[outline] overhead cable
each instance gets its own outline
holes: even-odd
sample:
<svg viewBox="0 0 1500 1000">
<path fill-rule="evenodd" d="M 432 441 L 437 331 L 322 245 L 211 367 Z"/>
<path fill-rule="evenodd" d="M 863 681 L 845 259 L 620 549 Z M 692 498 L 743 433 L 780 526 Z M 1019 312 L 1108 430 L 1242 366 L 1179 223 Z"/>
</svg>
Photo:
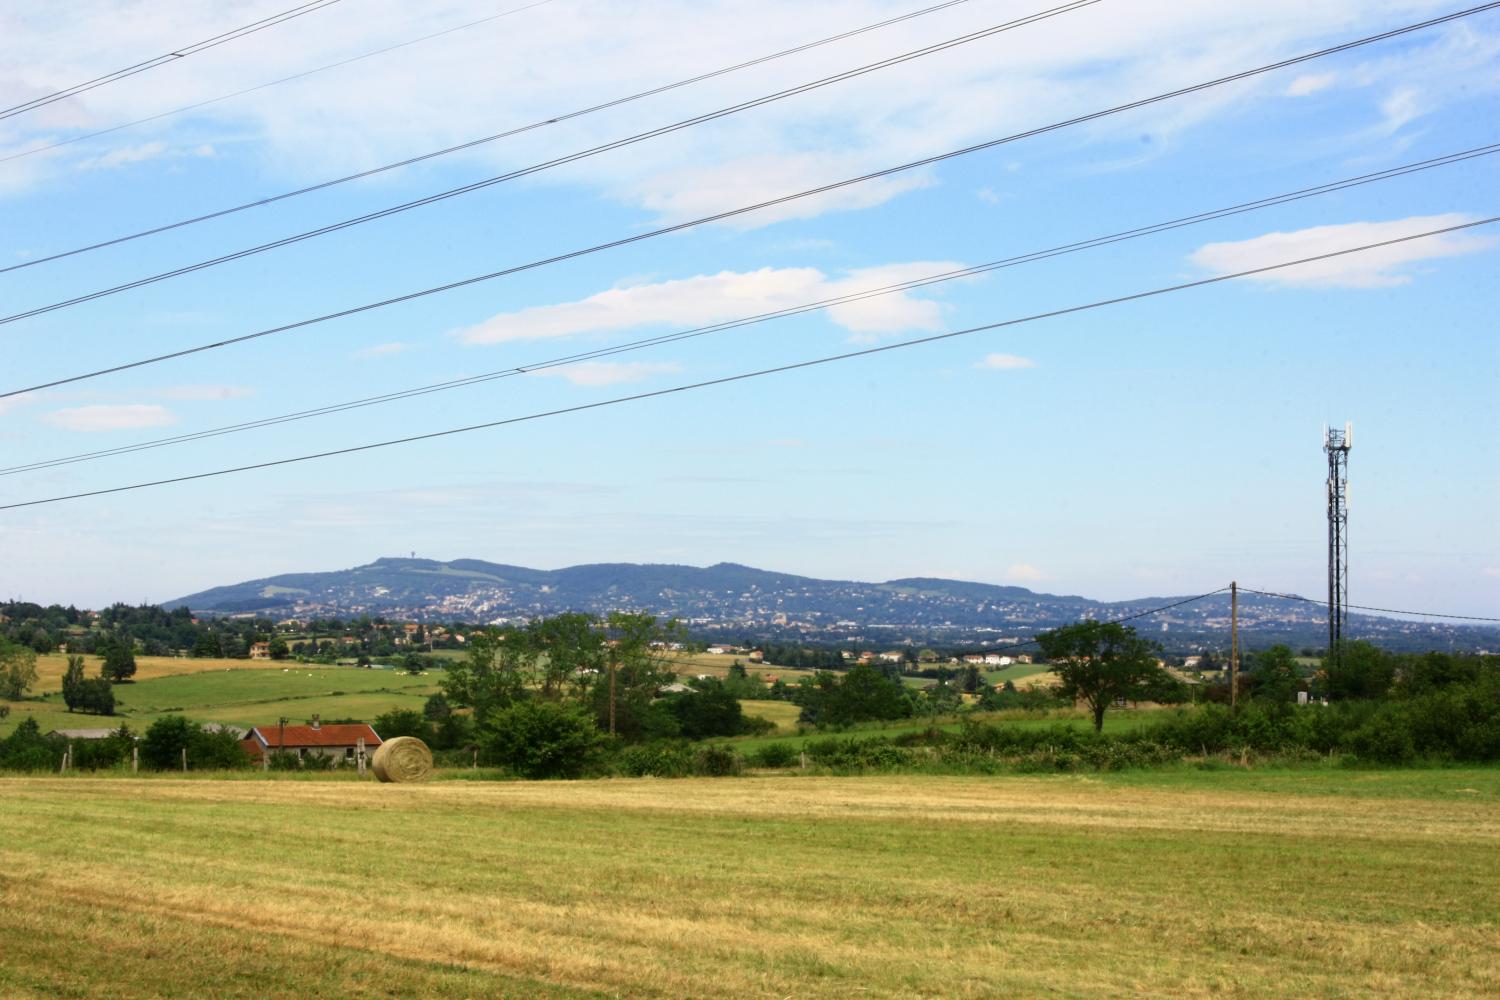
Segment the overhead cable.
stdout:
<svg viewBox="0 0 1500 1000">
<path fill-rule="evenodd" d="M 1382 613 L 1457 620 L 1500 623 L 1500 617 L 1491 617 L 1385 608 L 1350 604 L 1344 606 L 1354 609 Z M 1254 594 L 1266 597 L 1326 606 L 1325 601 L 1287 593 L 1279 593 L 1240 587 L 1241 592 Z"/>
<path fill-rule="evenodd" d="M 29 472 L 199 440 L 416 397 L 680 341 L 953 280 L 1168 231 L 1351 188 L 1500 152 L 1497 143 L 1205 212 L 1038 251 L 749 316 L 471 376 L 230 425 L 0 469 L 0 476 Z"/>
<path fill-rule="evenodd" d="M 397 43 L 219 96 L 202 100 L 170 110 L 39 146 L 35 146 L 0 157 L 0 164 L 53 150 L 209 106 L 286 83 L 291 82 L 424 42 L 482 25 L 509 16 L 551 3 L 555 0 L 536 0 L 530 3 L 422 36 Z M 40 263 L 55 256 L 27 263 Z"/>
<path fill-rule="evenodd" d="M 790 88 L 586 149 L 403 203 L 223 255 L 0 318 L 0 324 L 10 323 L 88 302 L 280 248 L 474 192 L 645 141 L 881 70 L 1102 2 L 1098 0 L 1071 0 L 1070 3 L 885 59 Z"/>
<path fill-rule="evenodd" d="M 313 0 L 300 6 L 127 67 L 5 109 L 0 109 L 0 121 L 77 95 L 216 47 L 296 18 L 333 5 L 340 0 Z"/>
<path fill-rule="evenodd" d="M 348 175 L 122 236 L 0 268 L 0 274 L 65 258 L 227 216 L 433 159 L 668 92 L 917 18 L 964 3 L 971 0 L 945 0 L 945 2 L 691 77 L 455 145 Z"/>
<path fill-rule="evenodd" d="M 1150 608 L 1117 618 L 1105 620 L 1099 624 L 1107 625 L 1120 624 L 1152 615 L 1193 603 L 1230 591 L 1231 587 L 1227 585 L 1218 589 L 1163 605 Z M 971 653 L 995 653 L 1037 645 L 1039 639 L 1034 638 L 997 646 L 988 646 L 972 650 Z M 1087 618 L 1079 622 L 1093 622 L 1097 619 Z"/>
<path fill-rule="evenodd" d="M 888 168 L 614 240 L 589 247 L 306 319 L 172 352 L 41 383 L 0 393 L 0 399 L 136 368 L 347 317 L 501 278 L 506 276 L 735 217 L 951 159 L 1182 96 L 1415 31 L 1500 5 L 1500 0 L 1479 7 L 1345 43 L 1186 87 Z"/>
<path fill-rule="evenodd" d="M 442 430 L 269 461 L 60 496 L 0 505 L 0 510 L 10 510 L 188 482 L 425 441 L 661 397 L 692 390 L 731 384 L 776 374 L 796 371 L 1062 316 L 1076 314 L 1308 264 L 1454 232 L 1464 231 L 1500 222 L 1500 216 L 1493 216 L 1464 223 L 1325 253 L 1091 302 L 943 333 L 670 387 Z"/>
</svg>

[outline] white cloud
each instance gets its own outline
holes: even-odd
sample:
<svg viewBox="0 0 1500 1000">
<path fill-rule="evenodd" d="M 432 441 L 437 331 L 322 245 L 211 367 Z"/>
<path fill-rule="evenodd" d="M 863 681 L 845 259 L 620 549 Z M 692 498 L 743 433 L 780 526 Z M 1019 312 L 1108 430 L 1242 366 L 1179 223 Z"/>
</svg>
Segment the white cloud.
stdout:
<svg viewBox="0 0 1500 1000">
<path fill-rule="evenodd" d="M 1045 575 L 1037 568 L 1028 564 L 1013 564 L 1006 569 L 1005 578 L 1014 581 L 1037 581 L 1045 579 Z"/>
<path fill-rule="evenodd" d="M 681 372 L 681 366 L 675 363 L 633 362 L 623 363 L 601 362 L 582 362 L 526 373 L 538 377 L 559 377 L 578 387 L 600 387 L 641 381 L 657 375 Z"/>
<path fill-rule="evenodd" d="M 1285 96 L 1294 97 L 1308 96 L 1326 89 L 1334 84 L 1337 77 L 1334 72 L 1304 74 L 1297 77 L 1287 87 L 1284 92 Z"/>
<path fill-rule="evenodd" d="M 355 357 L 362 358 L 375 358 L 389 356 L 404 352 L 410 349 L 412 345 L 406 342 L 390 342 L 364 348 L 355 352 Z"/>
<path fill-rule="evenodd" d="M 1191 255 L 1192 262 L 1215 273 L 1226 274 L 1398 238 L 1416 233 L 1453 226 L 1474 219 L 1458 212 L 1432 216 L 1418 216 L 1383 222 L 1362 222 L 1314 227 L 1290 232 L 1275 232 L 1247 240 L 1206 244 Z M 1495 239 L 1468 231 L 1427 237 L 1253 276 L 1253 280 L 1275 284 L 1314 287 L 1374 288 L 1408 284 L 1412 266 L 1420 262 L 1482 251 L 1494 245 Z"/>
<path fill-rule="evenodd" d="M 1017 355 L 1001 353 L 990 353 L 980 361 L 975 363 L 974 368 L 994 370 L 1011 370 L 1036 367 L 1036 362 L 1031 359 Z"/>
<path fill-rule="evenodd" d="M 167 152 L 168 147 L 166 143 L 159 141 L 154 141 L 143 144 L 120 148 L 101 156 L 81 161 L 80 166 L 85 169 L 113 169 L 132 164 L 139 163 L 159 158 Z"/>
<path fill-rule="evenodd" d="M 1445 0 L 1265 0 L 1256 4 L 1142 2 L 1088 8 L 542 174 L 538 182 L 578 185 L 673 219 L 781 194 L 1201 80 L 1449 8 Z M 0 191 L 24 190 L 54 180 L 89 159 L 140 157 L 150 148 L 193 150 L 226 136 L 256 157 L 256 166 L 289 182 L 310 181 L 468 140 L 486 130 L 531 122 L 888 17 L 892 6 L 875 0 L 821 4 L 766 0 L 749 17 L 743 4 L 663 0 L 649 5 L 601 5 L 581 19 L 571 4 L 553 4 L 339 69 L 235 98 L 126 132 L 0 165 Z M 0 155 L 138 118 L 452 26 L 477 15 L 473 4 L 362 0 L 359 17 L 318 13 L 296 27 L 248 36 L 214 56 L 190 58 L 0 123 Z M 498 172 L 632 134 L 997 23 L 1014 12 L 968 3 L 901 25 L 458 154 L 451 159 Z M 9 4 L 0 18 L 0 106 L 48 92 L 162 48 L 163 39 L 209 37 L 230 22 L 225 5 L 79 0 L 69 4 Z M 1272 77 L 1171 107 L 1146 109 L 1091 132 L 1124 140 L 1149 132 L 1160 150 L 1172 134 L 1287 89 L 1285 78 Z M 876 204 L 928 182 L 913 175 L 891 178 L 739 221 L 739 225 Z M 1490 64 L 1448 61 L 1419 83 L 1425 100 L 1438 103 L 1494 85 Z M 1476 38 L 1474 59 L 1484 59 L 1485 23 L 1477 20 L 1428 33 L 1401 50 L 1410 63 L 1452 39 Z M 692 25 L 692 45 L 683 47 L 683 24 Z M 493 94 L 507 95 L 498 121 Z"/>
<path fill-rule="evenodd" d="M 166 426 L 176 421 L 174 415 L 163 406 L 155 404 L 131 404 L 111 405 L 100 404 L 58 410 L 43 416 L 42 420 L 68 430 L 83 432 L 98 432 Z"/>
<path fill-rule="evenodd" d="M 455 331 L 453 335 L 468 344 L 487 344 L 604 333 L 657 324 L 691 327 L 714 324 L 896 284 L 963 267 L 953 262 L 931 261 L 904 263 L 852 270 L 835 279 L 814 268 L 765 268 L 748 272 L 724 272 L 610 289 L 572 302 L 534 307 L 498 315 L 476 325 Z M 905 330 L 932 330 L 940 327 L 940 304 L 898 292 L 827 308 L 829 319 L 862 340 Z"/>
<path fill-rule="evenodd" d="M 0 399 L 0 416 L 14 410 L 29 405 L 38 401 L 40 397 L 35 393 L 24 393 Z"/>
<path fill-rule="evenodd" d="M 1419 93 L 1414 88 L 1404 87 L 1394 91 L 1383 100 L 1380 105 L 1382 119 L 1380 128 L 1387 134 L 1392 134 L 1419 117 L 1426 111 Z"/>
</svg>

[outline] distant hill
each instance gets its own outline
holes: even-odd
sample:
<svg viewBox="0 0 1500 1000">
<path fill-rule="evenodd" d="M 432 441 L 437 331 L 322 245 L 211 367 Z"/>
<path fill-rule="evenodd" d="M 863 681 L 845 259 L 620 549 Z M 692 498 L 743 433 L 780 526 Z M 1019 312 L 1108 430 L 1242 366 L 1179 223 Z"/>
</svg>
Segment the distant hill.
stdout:
<svg viewBox="0 0 1500 1000">
<path fill-rule="evenodd" d="M 1182 599 L 1168 596 L 1113 602 L 1035 592 L 1026 588 L 932 578 L 906 578 L 877 583 L 816 579 L 724 562 L 706 567 L 669 564 L 604 563 L 545 570 L 467 559 L 443 561 L 383 557 L 367 565 L 332 572 L 288 574 L 209 589 L 168 602 L 167 607 L 187 606 L 198 614 L 251 614 L 276 618 L 346 618 L 366 615 L 408 620 L 496 622 L 567 612 L 643 611 L 684 620 L 695 633 L 873 645 L 912 642 L 985 644 L 1090 617 L 1118 618 Z M 1242 595 L 1241 625 L 1249 640 L 1286 642 L 1295 646 L 1319 646 L 1326 640 L 1321 605 Z M 1418 649 L 1500 647 L 1500 630 L 1437 626 L 1356 615 L 1351 631 L 1391 646 Z M 1224 643 L 1228 624 L 1228 597 L 1221 595 L 1139 620 L 1138 627 L 1171 648 Z"/>
</svg>

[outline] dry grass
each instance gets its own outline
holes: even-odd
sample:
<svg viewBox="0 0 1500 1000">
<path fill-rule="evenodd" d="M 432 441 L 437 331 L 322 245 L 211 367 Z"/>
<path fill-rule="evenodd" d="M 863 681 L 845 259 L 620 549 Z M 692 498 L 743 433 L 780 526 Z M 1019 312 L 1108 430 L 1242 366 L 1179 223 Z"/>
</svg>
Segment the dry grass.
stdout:
<svg viewBox="0 0 1500 1000">
<path fill-rule="evenodd" d="M 136 656 L 137 671 L 132 679 L 137 681 L 214 671 L 256 669 L 282 669 L 287 663 L 277 661 L 218 658 L 192 658 Z M 67 666 L 67 654 L 53 653 L 37 656 L 38 681 L 31 690 L 32 695 L 42 695 L 61 691 L 61 681 Z M 98 676 L 103 661 L 101 656 L 85 655 L 85 671 L 88 676 Z"/>
<path fill-rule="evenodd" d="M 1500 772 L 1434 772 L 1439 795 L 1366 783 L 1355 796 L 1229 775 L 1153 778 L 777 778 L 377 786 L 372 783 L 66 779 L 0 779 L 0 995 L 285 997 L 320 989 L 333 995 L 534 996 L 550 990 L 660 996 L 1310 995 L 1476 996 L 1500 983 Z"/>
</svg>

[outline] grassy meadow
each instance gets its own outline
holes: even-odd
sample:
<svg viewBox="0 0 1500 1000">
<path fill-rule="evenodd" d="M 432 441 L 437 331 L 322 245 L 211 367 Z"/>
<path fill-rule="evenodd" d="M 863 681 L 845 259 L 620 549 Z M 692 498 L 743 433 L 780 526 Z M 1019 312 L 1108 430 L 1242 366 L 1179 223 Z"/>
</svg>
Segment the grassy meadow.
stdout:
<svg viewBox="0 0 1500 1000">
<path fill-rule="evenodd" d="M 428 696 L 437 691 L 438 674 L 414 676 L 396 670 L 368 670 L 352 667 L 328 667 L 269 661 L 158 658 L 138 657 L 138 679 L 114 687 L 117 715 L 110 717 L 68 712 L 60 695 L 62 670 L 53 670 L 52 657 L 39 658 L 39 680 L 32 691 L 44 697 L 6 703 L 12 711 L 0 724 L 1 737 L 26 717 L 34 717 L 44 732 L 59 728 L 118 727 L 122 722 L 138 733 L 163 714 L 182 714 L 201 722 L 222 722 L 245 727 L 274 724 L 282 715 L 300 724 L 316 713 L 324 719 L 351 718 L 369 720 L 394 708 L 420 709 Z M 97 662 L 88 664 L 89 673 L 97 673 Z M 48 661 L 45 673 L 40 661 Z"/>
<path fill-rule="evenodd" d="M 120 777 L 0 778 L 0 995 L 8 997 L 298 997 L 311 993 L 371 996 L 893 997 L 1068 996 L 1493 996 L 1500 972 L 1500 770 L 1207 772 L 1186 769 L 1088 776 L 651 779 L 574 782 L 451 782 L 392 787 L 355 779 L 218 781 Z"/>
</svg>

